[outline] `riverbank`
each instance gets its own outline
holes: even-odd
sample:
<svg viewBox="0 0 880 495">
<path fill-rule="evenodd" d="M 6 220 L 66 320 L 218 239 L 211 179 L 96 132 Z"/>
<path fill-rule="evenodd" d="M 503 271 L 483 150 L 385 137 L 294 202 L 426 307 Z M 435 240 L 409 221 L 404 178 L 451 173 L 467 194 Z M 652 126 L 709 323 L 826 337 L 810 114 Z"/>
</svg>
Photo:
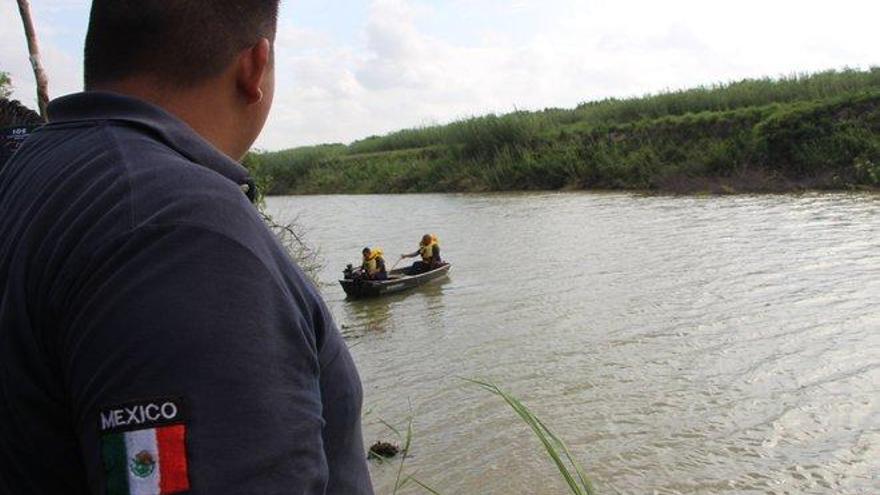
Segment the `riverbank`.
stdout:
<svg viewBox="0 0 880 495">
<path fill-rule="evenodd" d="M 691 193 L 777 192 L 810 189 L 874 189 L 880 186 L 880 67 L 865 71 L 854 70 L 836 71 L 779 79 L 762 79 L 623 100 L 611 99 L 583 104 L 572 110 L 554 109 L 477 117 L 446 125 L 404 130 L 384 136 L 374 136 L 348 145 L 332 144 L 250 155 L 248 162 L 271 194 L 445 192 L 584 189 L 642 190 Z"/>
</svg>

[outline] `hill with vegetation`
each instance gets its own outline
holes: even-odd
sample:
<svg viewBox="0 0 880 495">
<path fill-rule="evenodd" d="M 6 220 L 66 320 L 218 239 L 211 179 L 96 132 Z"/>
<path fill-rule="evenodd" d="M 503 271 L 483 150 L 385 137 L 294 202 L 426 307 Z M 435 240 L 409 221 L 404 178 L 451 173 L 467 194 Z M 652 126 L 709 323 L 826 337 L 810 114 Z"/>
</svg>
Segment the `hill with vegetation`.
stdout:
<svg viewBox="0 0 880 495">
<path fill-rule="evenodd" d="M 679 192 L 759 192 L 817 189 L 877 188 L 880 184 L 880 67 L 867 70 L 833 71 L 775 79 L 765 78 L 626 99 L 609 99 L 581 104 L 573 109 L 552 109 L 475 117 L 443 125 L 404 130 L 381 136 L 374 136 L 345 145 L 331 144 L 252 154 L 246 160 L 270 194 L 424 192 L 585 189 L 653 190 Z"/>
</svg>

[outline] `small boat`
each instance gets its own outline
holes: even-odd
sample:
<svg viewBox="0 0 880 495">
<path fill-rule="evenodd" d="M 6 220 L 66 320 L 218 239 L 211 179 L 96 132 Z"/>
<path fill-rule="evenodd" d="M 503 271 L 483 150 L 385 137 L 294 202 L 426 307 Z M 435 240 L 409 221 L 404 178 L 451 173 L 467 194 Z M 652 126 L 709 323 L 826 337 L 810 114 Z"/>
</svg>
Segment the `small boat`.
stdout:
<svg viewBox="0 0 880 495">
<path fill-rule="evenodd" d="M 339 281 L 346 294 L 350 297 L 356 298 L 365 297 L 375 297 L 398 293 L 447 276 L 452 264 L 444 263 L 436 268 L 416 275 L 408 275 L 406 268 L 390 271 L 388 280 L 371 280 L 352 278 L 347 277 Z"/>
</svg>

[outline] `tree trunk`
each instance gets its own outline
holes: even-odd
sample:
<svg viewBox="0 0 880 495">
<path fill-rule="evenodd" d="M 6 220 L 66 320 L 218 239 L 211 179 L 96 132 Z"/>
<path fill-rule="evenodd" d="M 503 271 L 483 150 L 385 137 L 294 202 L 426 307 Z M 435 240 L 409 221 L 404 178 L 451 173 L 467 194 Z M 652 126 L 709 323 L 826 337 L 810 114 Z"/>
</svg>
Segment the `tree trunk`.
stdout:
<svg viewBox="0 0 880 495">
<path fill-rule="evenodd" d="M 45 122 L 47 119 L 47 107 L 49 99 L 48 94 L 48 83 L 46 75 L 41 64 L 36 34 L 31 15 L 28 0 L 17 0 L 27 40 L 30 59 L 34 72 L 36 81 L 39 112 Z"/>
</svg>

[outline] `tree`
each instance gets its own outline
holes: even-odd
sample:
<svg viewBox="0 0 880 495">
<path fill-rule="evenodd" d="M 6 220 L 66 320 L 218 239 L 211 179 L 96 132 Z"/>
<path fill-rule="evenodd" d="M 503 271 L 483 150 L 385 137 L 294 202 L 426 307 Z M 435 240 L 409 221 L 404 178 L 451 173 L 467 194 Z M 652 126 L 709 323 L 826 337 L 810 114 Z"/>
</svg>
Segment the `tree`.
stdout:
<svg viewBox="0 0 880 495">
<path fill-rule="evenodd" d="M 37 85 L 37 97 L 40 116 L 45 120 L 47 119 L 47 108 L 49 99 L 48 94 L 48 81 L 40 60 L 37 38 L 32 19 L 28 0 L 17 0 L 24 28 L 27 41 L 31 64 L 33 68 Z"/>
<path fill-rule="evenodd" d="M 0 71 L 0 99 L 6 99 L 10 97 L 12 91 L 11 84 L 11 80 L 8 73 Z"/>
</svg>

